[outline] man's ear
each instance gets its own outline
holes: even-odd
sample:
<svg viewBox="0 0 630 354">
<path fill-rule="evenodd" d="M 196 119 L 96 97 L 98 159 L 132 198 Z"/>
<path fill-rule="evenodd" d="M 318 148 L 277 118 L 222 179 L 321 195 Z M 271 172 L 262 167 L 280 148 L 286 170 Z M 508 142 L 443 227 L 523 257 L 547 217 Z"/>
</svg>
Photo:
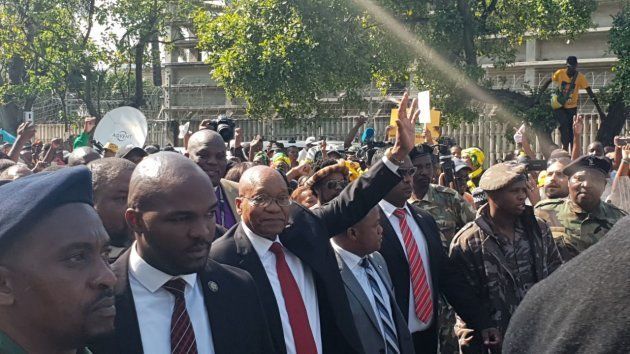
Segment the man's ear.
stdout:
<svg viewBox="0 0 630 354">
<path fill-rule="evenodd" d="M 11 276 L 12 274 L 10 270 L 6 267 L 0 265 L 0 306 L 10 306 L 14 304 L 15 298 L 15 294 L 14 283 Z"/>
<path fill-rule="evenodd" d="M 346 234 L 350 239 L 354 242 L 358 241 L 358 233 L 356 229 L 352 227 L 351 227 L 347 229 Z"/>
<path fill-rule="evenodd" d="M 237 197 L 236 199 L 235 197 L 235 205 L 237 213 L 242 216 L 243 214 L 243 204 L 245 200 L 241 197 Z"/>
<path fill-rule="evenodd" d="M 142 219 L 142 213 L 132 208 L 128 208 L 125 213 L 125 219 L 128 225 L 133 232 L 138 234 L 142 234 L 145 229 L 144 223 Z"/>
</svg>

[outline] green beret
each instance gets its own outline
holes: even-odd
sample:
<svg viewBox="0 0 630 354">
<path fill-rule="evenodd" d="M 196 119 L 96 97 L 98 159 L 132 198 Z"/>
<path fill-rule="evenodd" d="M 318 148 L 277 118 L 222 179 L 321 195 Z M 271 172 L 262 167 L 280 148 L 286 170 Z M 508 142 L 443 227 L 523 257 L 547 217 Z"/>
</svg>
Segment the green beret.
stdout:
<svg viewBox="0 0 630 354">
<path fill-rule="evenodd" d="M 521 181 L 526 181 L 526 169 L 523 165 L 512 162 L 506 162 L 494 165 L 484 172 L 479 183 L 479 187 L 485 191 L 495 191 L 503 188 L 513 183 Z"/>
</svg>

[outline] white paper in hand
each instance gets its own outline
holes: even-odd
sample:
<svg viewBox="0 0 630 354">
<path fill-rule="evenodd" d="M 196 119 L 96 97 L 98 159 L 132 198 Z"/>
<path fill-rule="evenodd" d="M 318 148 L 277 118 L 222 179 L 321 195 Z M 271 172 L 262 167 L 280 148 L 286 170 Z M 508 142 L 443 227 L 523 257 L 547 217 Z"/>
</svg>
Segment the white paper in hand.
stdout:
<svg viewBox="0 0 630 354">
<path fill-rule="evenodd" d="M 418 102 L 419 116 L 418 123 L 423 124 L 427 124 L 431 123 L 431 114 L 430 95 L 430 91 L 423 91 L 418 93 Z"/>
<path fill-rule="evenodd" d="M 188 133 L 190 125 L 190 122 L 188 122 L 184 124 L 179 126 L 179 131 L 178 138 L 180 139 L 184 139 L 185 135 Z"/>
</svg>

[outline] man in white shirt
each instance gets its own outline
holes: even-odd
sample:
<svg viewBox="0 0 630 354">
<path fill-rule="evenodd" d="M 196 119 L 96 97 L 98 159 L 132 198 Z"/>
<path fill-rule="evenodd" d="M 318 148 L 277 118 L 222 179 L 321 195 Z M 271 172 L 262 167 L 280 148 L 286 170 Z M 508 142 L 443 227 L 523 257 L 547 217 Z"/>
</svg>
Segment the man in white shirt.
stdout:
<svg viewBox="0 0 630 354">
<path fill-rule="evenodd" d="M 380 224 L 379 208 L 375 206 L 365 218 L 344 232 L 331 239 L 331 244 L 336 254 L 339 268 L 353 316 L 365 353 L 414 353 L 413 345 L 407 325 L 393 295 L 393 288 L 384 258 L 376 251 L 381 247 L 382 237 L 382 228 Z"/>
<path fill-rule="evenodd" d="M 258 166 L 248 169 L 241 177 L 237 202 L 237 210 L 242 219 L 241 223 L 213 243 L 210 257 L 216 261 L 245 269 L 252 275 L 258 287 L 269 323 L 274 346 L 281 353 L 358 353 L 364 352 L 357 333 L 334 255 L 329 242 L 330 237 L 343 231 L 363 218 L 391 188 L 398 184 L 400 177 L 396 175 L 397 165 L 413 147 L 414 133 L 413 123 L 415 114 L 407 114 L 408 95 L 404 95 L 399 112 L 397 139 L 396 144 L 381 161 L 371 167 L 369 171 L 343 190 L 339 196 L 328 203 L 312 211 L 291 202 L 286 184 L 278 172 L 268 167 Z"/>
<path fill-rule="evenodd" d="M 383 241 L 380 251 L 386 262 L 394 287 L 396 300 L 409 326 L 416 353 L 436 353 L 438 340 L 437 333 L 439 326 L 437 322 L 438 294 L 442 293 L 460 316 L 474 322 L 476 327 L 486 335 L 490 322 L 487 314 L 482 312 L 479 298 L 471 287 L 466 285 L 462 274 L 449 263 L 440 239 L 439 230 L 435 221 L 428 213 L 407 203 L 412 191 L 413 175 L 417 172 L 408 155 L 397 171 L 404 178 L 379 204 L 381 211 L 381 225 L 383 229 Z M 411 155 L 418 151 L 413 149 Z"/>
<path fill-rule="evenodd" d="M 199 167 L 182 155 L 163 152 L 149 156 L 138 165 L 131 178 L 126 219 L 134 233 L 136 242 L 111 266 L 119 279 L 116 288 L 116 331 L 113 337 L 107 338 L 91 347 L 95 353 L 235 353 L 273 353 L 264 313 L 253 281 L 247 273 L 229 266 L 224 266 L 208 260 L 209 246 L 215 235 L 215 213 L 217 202 L 214 193 L 199 193 L 200 190 L 212 190 L 211 180 Z"/>
</svg>

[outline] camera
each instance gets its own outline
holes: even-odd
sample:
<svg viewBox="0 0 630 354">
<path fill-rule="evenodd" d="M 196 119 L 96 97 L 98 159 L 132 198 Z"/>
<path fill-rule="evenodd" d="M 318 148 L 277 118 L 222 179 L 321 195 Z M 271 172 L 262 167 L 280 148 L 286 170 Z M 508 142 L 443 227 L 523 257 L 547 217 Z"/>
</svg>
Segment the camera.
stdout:
<svg viewBox="0 0 630 354">
<path fill-rule="evenodd" d="M 224 141 L 224 142 L 229 143 L 234 137 L 234 132 L 236 124 L 233 120 L 226 115 L 219 115 L 219 117 L 209 123 L 208 127 L 213 130 L 220 134 Z"/>
<path fill-rule="evenodd" d="M 450 148 L 455 145 L 455 141 L 448 137 L 443 137 L 438 140 L 438 145 L 436 145 L 438 149 L 439 155 L 439 162 L 442 172 L 444 173 L 446 186 L 450 186 L 451 182 L 456 183 L 455 174 L 455 164 L 453 160 L 453 157 L 450 151 Z"/>
</svg>

